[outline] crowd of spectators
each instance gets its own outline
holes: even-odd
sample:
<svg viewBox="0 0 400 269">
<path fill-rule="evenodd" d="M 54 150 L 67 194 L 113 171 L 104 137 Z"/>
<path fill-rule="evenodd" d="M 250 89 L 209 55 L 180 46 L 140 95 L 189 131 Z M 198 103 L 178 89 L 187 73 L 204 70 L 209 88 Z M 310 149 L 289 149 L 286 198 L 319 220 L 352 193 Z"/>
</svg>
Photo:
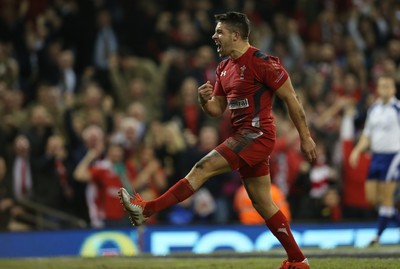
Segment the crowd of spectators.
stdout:
<svg viewBox="0 0 400 269">
<path fill-rule="evenodd" d="M 307 163 L 300 153 L 296 130 L 289 120 L 284 106 L 277 99 L 274 108 L 278 137 L 271 161 L 272 180 L 289 204 L 292 221 L 317 220 L 369 219 L 375 212 L 365 203 L 362 192 L 362 171 L 347 171 L 344 143 L 353 143 L 364 122 L 366 110 L 374 99 L 376 78 L 383 73 L 392 75 L 400 87 L 400 2 L 393 0 L 380 1 L 368 0 L 304 0 L 296 1 L 184 0 L 178 1 L 134 0 L 0 0 L 0 198 L 1 228 L 6 230 L 10 222 L 25 210 L 17 205 L 20 199 L 27 199 L 84 219 L 94 227 L 125 225 L 127 219 L 119 205 L 117 195 L 118 185 L 137 190 L 145 200 L 156 197 L 184 176 L 193 164 L 230 134 L 229 113 L 218 119 L 206 117 L 197 103 L 197 87 L 208 80 L 215 83 L 215 69 L 219 61 L 211 36 L 214 32 L 214 14 L 232 10 L 247 13 L 252 23 L 251 44 L 272 55 L 278 56 L 290 74 L 295 88 L 304 105 L 310 126 L 318 145 L 318 161 L 314 164 Z M 233 203 L 239 199 L 241 182 L 236 172 L 231 172 L 212 179 L 192 198 L 152 218 L 148 223 L 227 223 L 240 221 L 240 203 Z M 343 136 L 350 129 L 353 135 Z"/>
</svg>

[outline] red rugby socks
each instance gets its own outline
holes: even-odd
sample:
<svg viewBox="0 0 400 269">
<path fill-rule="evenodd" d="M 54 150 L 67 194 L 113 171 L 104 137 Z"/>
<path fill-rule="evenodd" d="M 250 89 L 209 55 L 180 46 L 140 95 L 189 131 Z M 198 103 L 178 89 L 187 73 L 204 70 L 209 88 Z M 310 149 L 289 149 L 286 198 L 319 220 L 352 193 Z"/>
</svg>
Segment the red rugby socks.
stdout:
<svg viewBox="0 0 400 269">
<path fill-rule="evenodd" d="M 153 214 L 164 209 L 183 201 L 192 195 L 195 191 L 186 178 L 183 178 L 174 185 L 163 194 L 159 197 L 153 200 L 146 202 L 143 212 L 145 217 L 149 217 Z"/>
<path fill-rule="evenodd" d="M 270 230 L 277 238 L 280 242 L 286 251 L 288 256 L 288 261 L 293 262 L 293 261 L 300 262 L 306 258 L 298 246 L 293 236 L 287 219 L 280 210 L 266 221 L 266 225 Z"/>
</svg>

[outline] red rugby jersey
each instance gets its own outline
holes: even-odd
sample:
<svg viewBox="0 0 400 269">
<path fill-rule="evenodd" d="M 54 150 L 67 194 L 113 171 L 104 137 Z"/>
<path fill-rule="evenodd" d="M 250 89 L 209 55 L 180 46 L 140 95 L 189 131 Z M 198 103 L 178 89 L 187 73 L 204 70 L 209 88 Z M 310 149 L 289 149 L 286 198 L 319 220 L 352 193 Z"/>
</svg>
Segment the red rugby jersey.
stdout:
<svg viewBox="0 0 400 269">
<path fill-rule="evenodd" d="M 99 208 L 105 216 L 105 219 L 110 220 L 115 220 L 123 218 L 126 214 L 126 213 L 119 203 L 118 190 L 123 186 L 119 177 L 113 170 L 111 162 L 106 160 L 102 160 L 94 163 L 89 169 L 91 177 L 91 181 L 96 184 L 98 192 L 98 196 L 96 199 L 96 203 Z M 128 164 L 126 168 L 129 177 L 133 173 L 129 165 Z"/>
<path fill-rule="evenodd" d="M 274 91 L 278 89 L 288 78 L 288 73 L 282 66 L 278 58 L 264 54 L 256 48 L 251 46 L 242 56 L 237 59 L 228 58 L 222 61 L 218 66 L 216 71 L 217 79 L 214 88 L 214 95 L 219 96 L 224 96 L 227 98 L 228 106 L 231 112 L 231 120 L 233 131 L 235 132 L 241 129 L 252 129 L 257 132 L 260 130 L 270 138 L 275 138 L 275 128 L 272 110 Z"/>
</svg>

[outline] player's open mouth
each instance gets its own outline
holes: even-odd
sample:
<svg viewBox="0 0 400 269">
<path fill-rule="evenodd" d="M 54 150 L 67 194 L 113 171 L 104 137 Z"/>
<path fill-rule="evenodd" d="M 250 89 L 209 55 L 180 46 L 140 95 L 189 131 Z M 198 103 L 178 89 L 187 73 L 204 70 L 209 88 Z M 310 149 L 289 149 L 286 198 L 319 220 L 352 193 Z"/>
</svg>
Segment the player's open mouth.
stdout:
<svg viewBox="0 0 400 269">
<path fill-rule="evenodd" d="M 217 52 L 220 52 L 221 48 L 221 44 L 217 42 L 215 42 L 217 47 Z"/>
</svg>

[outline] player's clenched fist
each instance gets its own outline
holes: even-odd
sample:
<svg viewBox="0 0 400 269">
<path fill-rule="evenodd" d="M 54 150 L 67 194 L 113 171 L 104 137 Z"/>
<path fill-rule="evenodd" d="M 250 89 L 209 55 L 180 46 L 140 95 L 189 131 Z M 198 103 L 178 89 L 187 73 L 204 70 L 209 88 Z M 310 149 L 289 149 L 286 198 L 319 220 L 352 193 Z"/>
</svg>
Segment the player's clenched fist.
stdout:
<svg viewBox="0 0 400 269">
<path fill-rule="evenodd" d="M 207 101 L 211 99 L 213 95 L 213 86 L 210 81 L 207 81 L 205 84 L 201 85 L 198 89 L 198 95 L 199 103 L 202 105 L 204 105 Z"/>
</svg>

